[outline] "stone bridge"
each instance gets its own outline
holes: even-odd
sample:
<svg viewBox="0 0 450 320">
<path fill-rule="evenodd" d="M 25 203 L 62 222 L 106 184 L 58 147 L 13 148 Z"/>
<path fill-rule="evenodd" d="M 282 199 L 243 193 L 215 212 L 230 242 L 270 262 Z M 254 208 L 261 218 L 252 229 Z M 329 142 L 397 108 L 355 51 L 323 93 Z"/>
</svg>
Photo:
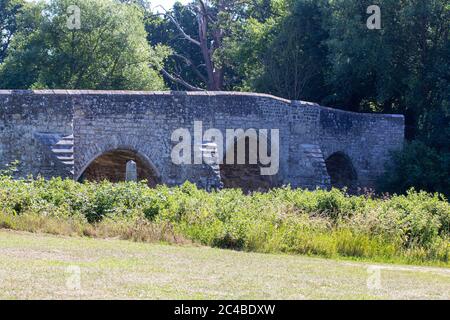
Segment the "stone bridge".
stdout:
<svg viewBox="0 0 450 320">
<path fill-rule="evenodd" d="M 401 149 L 404 139 L 404 117 L 400 115 L 366 114 L 348 112 L 299 101 L 291 101 L 264 94 L 225 92 L 149 92 L 44 90 L 36 91 L 14 90 L 0 90 L 0 164 L 2 168 L 16 159 L 20 162 L 17 176 L 69 177 L 78 180 L 101 180 L 120 181 L 125 179 L 125 165 L 130 160 L 136 161 L 138 178 L 147 180 L 150 185 L 160 184 L 175 185 L 190 181 L 203 188 L 238 187 L 248 190 L 255 190 L 284 185 L 304 188 L 355 187 L 373 187 L 377 179 L 383 172 L 391 151 Z M 183 127 L 194 135 L 194 121 L 202 121 L 203 131 L 213 127 L 225 133 L 226 129 L 279 129 L 279 170 L 275 175 L 262 176 L 256 164 L 232 165 L 219 160 L 211 164 L 175 164 L 170 154 L 177 143 L 171 138 L 173 131 Z M 223 159 L 235 145 L 234 139 L 225 144 L 218 157 Z M 203 140 L 199 145 L 194 144 L 195 152 L 212 144 Z M 236 139 L 246 139 L 244 134 Z M 246 158 L 251 151 L 247 147 Z"/>
</svg>

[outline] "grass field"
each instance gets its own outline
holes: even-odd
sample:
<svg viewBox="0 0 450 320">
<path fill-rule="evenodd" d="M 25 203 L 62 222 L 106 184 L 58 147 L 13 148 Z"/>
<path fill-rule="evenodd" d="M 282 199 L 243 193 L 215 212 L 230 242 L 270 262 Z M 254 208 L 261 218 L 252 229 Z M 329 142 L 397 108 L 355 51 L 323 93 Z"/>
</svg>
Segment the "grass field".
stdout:
<svg viewBox="0 0 450 320">
<path fill-rule="evenodd" d="M 0 299 L 136 299 L 334 299 L 450 299 L 450 269 L 391 265 L 377 265 L 374 269 L 380 268 L 379 279 L 371 264 L 296 256 L 248 253 L 204 247 L 138 243 L 120 240 L 103 240 L 87 238 L 65 237 L 0 230 Z"/>
</svg>

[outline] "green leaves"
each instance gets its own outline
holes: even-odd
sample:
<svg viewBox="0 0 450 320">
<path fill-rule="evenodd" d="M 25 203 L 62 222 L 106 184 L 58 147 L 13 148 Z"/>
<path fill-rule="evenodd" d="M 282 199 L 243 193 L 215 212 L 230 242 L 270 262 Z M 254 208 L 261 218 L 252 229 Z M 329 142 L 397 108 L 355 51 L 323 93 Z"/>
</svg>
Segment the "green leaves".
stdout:
<svg viewBox="0 0 450 320">
<path fill-rule="evenodd" d="M 17 21 L 19 13 L 24 4 L 25 4 L 23 0 L 0 0 L 0 64 L 2 63 L 6 56 L 8 48 L 13 37 L 17 30 Z"/>
<path fill-rule="evenodd" d="M 386 174 L 380 181 L 380 188 L 385 191 L 392 192 L 402 193 L 414 186 L 417 190 L 426 190 L 436 192 L 440 192 L 450 197 L 450 152 L 439 152 L 434 148 L 428 146 L 420 141 L 413 141 L 405 146 L 404 150 L 398 152 L 393 155 L 393 162 L 388 166 Z"/>
<path fill-rule="evenodd" d="M 15 180 L 3 175 L 0 179 L 0 217 L 37 217 L 52 217 L 64 223 L 72 219 L 89 222 L 95 229 L 104 223 L 121 236 L 128 238 L 127 234 L 120 234 L 122 225 L 142 225 L 171 226 L 176 234 L 205 245 L 260 252 L 279 252 L 333 256 L 345 256 L 384 259 L 405 259 L 416 262 L 439 261 L 448 265 L 450 228 L 450 205 L 441 195 L 411 190 L 404 196 L 392 196 L 381 199 L 368 196 L 349 196 L 336 189 L 329 191 L 321 190 L 311 191 L 285 188 L 245 196 L 240 190 L 230 189 L 209 193 L 189 183 L 176 187 L 159 186 L 151 190 L 145 183 L 126 182 L 122 183 L 78 183 L 71 180 L 54 179 L 47 181 L 41 179 Z M 25 225 L 20 228 L 33 230 L 33 225 Z"/>
<path fill-rule="evenodd" d="M 150 47 L 146 39 L 146 33 L 143 22 L 143 13 L 138 6 L 122 4 L 112 0 L 89 1 L 85 0 L 57 0 L 46 4 L 32 5 L 23 13 L 22 22 L 12 44 L 11 52 L 0 70 L 0 86 L 7 88 L 30 88 L 89 89 L 160 90 L 164 88 L 164 83 L 158 71 L 168 52 L 161 47 L 157 48 Z M 80 13 L 80 28 L 68 28 L 68 22 L 70 15 L 67 10 L 70 6 L 76 6 Z"/>
</svg>

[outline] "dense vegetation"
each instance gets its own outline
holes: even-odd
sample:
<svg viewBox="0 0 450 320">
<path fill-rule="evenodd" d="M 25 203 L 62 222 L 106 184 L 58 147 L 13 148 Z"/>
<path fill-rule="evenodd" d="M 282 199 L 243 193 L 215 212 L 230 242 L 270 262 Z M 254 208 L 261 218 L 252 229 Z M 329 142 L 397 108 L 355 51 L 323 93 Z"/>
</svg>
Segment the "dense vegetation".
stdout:
<svg viewBox="0 0 450 320">
<path fill-rule="evenodd" d="M 117 236 L 122 238 L 148 241 L 193 242 L 216 247 L 251 251 L 317 255 L 328 257 L 344 257 L 410 263 L 449 265 L 450 243 L 450 204 L 441 196 L 410 190 L 406 196 L 395 196 L 378 199 L 369 196 L 348 196 L 339 190 L 321 191 L 292 190 L 288 188 L 247 195 L 238 190 L 226 190 L 209 193 L 187 183 L 180 187 L 171 188 L 163 186 L 148 188 L 145 183 L 78 183 L 71 180 L 14 180 L 4 175 L 0 180 L 0 227 L 19 230 L 48 232 L 57 234 L 108 237 Z"/>
<path fill-rule="evenodd" d="M 195 0 L 185 5 L 178 3 L 172 8 L 159 9 L 160 15 L 150 9 L 146 0 L 58 0 L 35 2 L 20 0 L 0 0 L 0 88 L 156 89 L 219 90 L 237 90 L 263 92 L 291 99 L 308 100 L 352 111 L 398 113 L 406 115 L 408 146 L 394 157 L 395 161 L 380 185 L 385 192 L 404 192 L 411 187 L 450 195 L 450 6 L 448 0 Z M 368 18 L 367 7 L 376 4 L 381 8 L 381 29 L 370 30 L 366 24 Z M 79 29 L 69 29 L 66 24 L 71 12 L 66 11 L 69 5 L 77 5 L 81 10 L 81 24 Z"/>
<path fill-rule="evenodd" d="M 143 22 L 143 12 L 137 7 L 118 3 L 108 0 L 79 0 L 75 1 L 80 10 L 81 16 L 79 30 L 75 22 L 72 29 L 67 11 L 74 1 L 60 0 L 47 3 L 26 4 L 18 17 L 18 27 L 10 44 L 4 62 L 0 66 L 0 88 L 31 88 L 38 89 L 53 88 L 66 89 L 75 88 L 98 89 L 160 90 L 165 87 L 157 66 L 162 63 L 166 53 L 159 47 L 151 47 L 146 40 L 146 34 Z"/>
</svg>

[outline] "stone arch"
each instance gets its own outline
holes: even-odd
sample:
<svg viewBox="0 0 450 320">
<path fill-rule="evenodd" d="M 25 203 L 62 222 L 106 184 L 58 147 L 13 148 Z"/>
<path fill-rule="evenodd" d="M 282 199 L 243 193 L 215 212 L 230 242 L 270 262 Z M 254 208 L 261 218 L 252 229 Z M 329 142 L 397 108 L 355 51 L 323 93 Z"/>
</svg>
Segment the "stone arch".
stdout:
<svg viewBox="0 0 450 320">
<path fill-rule="evenodd" d="M 244 134 L 239 135 L 232 141 L 226 141 L 226 147 L 221 158 L 223 159 L 219 166 L 221 181 L 224 188 L 237 188 L 243 190 L 244 193 L 248 193 L 258 191 L 267 191 L 271 188 L 280 186 L 279 173 L 273 176 L 265 175 L 261 175 L 261 165 L 258 153 L 259 137 L 267 138 L 268 137 L 265 135 L 258 132 L 256 144 L 250 141 L 249 137 Z M 243 142 L 241 141 L 245 139 L 245 164 L 238 164 L 237 159 L 237 154 L 238 144 Z M 231 164 L 227 162 L 227 154 L 234 149 L 234 162 Z M 252 157 L 256 158 L 256 163 L 250 163 L 250 158 Z M 270 141 L 268 140 L 268 145 L 270 148 Z"/>
<path fill-rule="evenodd" d="M 139 152 L 130 148 L 123 148 L 112 149 L 98 154 L 91 159 L 80 171 L 80 172 L 76 178 L 77 181 L 101 181 L 105 180 L 115 182 L 125 181 L 126 163 L 131 160 L 136 162 L 138 180 L 146 180 L 149 186 L 153 187 L 162 182 L 161 181 L 160 176 L 157 170 L 150 160 L 146 156 Z"/>
<path fill-rule="evenodd" d="M 339 189 L 346 188 L 352 193 L 356 192 L 357 184 L 358 179 L 356 171 L 351 160 L 349 156 L 343 152 L 339 151 L 332 154 L 325 160 L 327 171 L 330 177 L 331 182 L 331 186 Z"/>
</svg>

